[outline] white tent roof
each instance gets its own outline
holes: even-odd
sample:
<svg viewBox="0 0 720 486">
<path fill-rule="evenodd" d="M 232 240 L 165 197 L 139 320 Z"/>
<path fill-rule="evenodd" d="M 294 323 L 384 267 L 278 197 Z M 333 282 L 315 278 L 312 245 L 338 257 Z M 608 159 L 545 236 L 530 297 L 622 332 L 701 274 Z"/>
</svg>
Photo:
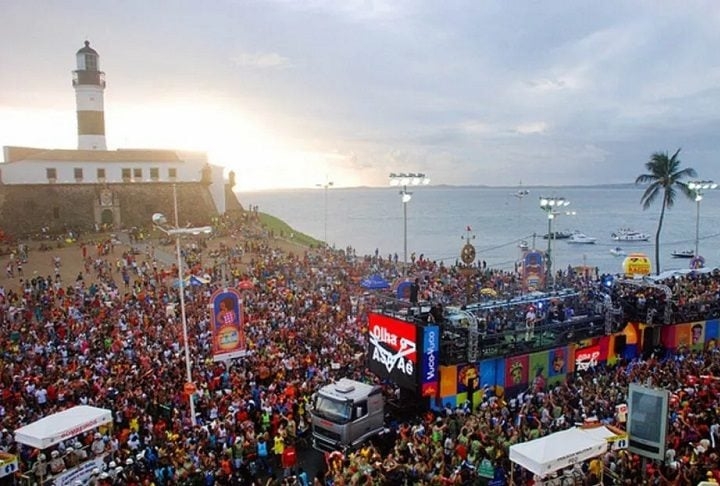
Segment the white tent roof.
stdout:
<svg viewBox="0 0 720 486">
<path fill-rule="evenodd" d="M 512 445 L 510 449 L 510 460 L 539 476 L 543 477 L 550 473 L 574 464 L 585 461 L 602 454 L 607 451 L 608 443 L 604 438 L 595 437 L 578 428 L 572 428 L 530 441 Z"/>
<path fill-rule="evenodd" d="M 50 415 L 28 425 L 15 430 L 15 438 L 16 442 L 40 449 L 45 449 L 60 442 L 112 421 L 112 415 L 110 410 L 89 406 L 81 405 Z"/>
<path fill-rule="evenodd" d="M 596 427 L 590 427 L 579 429 L 583 432 L 595 438 L 600 439 L 606 440 L 610 438 L 617 437 L 619 433 L 613 431 L 605 426 L 600 426 Z"/>
</svg>

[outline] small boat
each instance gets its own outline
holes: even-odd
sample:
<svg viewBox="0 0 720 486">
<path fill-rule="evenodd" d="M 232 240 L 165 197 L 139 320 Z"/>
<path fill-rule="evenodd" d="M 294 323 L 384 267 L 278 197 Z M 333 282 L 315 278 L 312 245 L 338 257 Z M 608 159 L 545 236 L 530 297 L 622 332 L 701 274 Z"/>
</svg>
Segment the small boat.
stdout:
<svg viewBox="0 0 720 486">
<path fill-rule="evenodd" d="M 556 231 L 552 233 L 552 239 L 557 240 L 570 238 L 572 234 L 572 232 L 568 231 Z M 547 240 L 548 239 L 550 234 L 545 234 L 543 235 L 543 239 Z"/>
<path fill-rule="evenodd" d="M 527 241 L 523 240 L 518 244 L 518 246 L 521 251 L 526 251 L 529 249 L 529 245 Z"/>
<path fill-rule="evenodd" d="M 610 253 L 615 256 L 625 256 L 627 253 L 620 247 L 616 247 L 611 249 L 610 248 Z"/>
<path fill-rule="evenodd" d="M 520 181 L 519 185 L 518 190 L 514 193 L 513 194 L 516 198 L 521 199 L 529 195 L 529 191 L 527 189 L 523 189 L 522 186 L 522 181 Z"/>
<path fill-rule="evenodd" d="M 679 258 L 693 258 L 695 255 L 694 250 L 676 250 L 671 253 L 672 257 Z"/>
<path fill-rule="evenodd" d="M 567 240 L 567 243 L 572 244 L 595 244 L 597 238 L 588 236 L 583 233 L 577 231 L 573 232 Z"/>
<path fill-rule="evenodd" d="M 649 241 L 650 235 L 632 230 L 628 228 L 622 228 L 617 231 L 611 234 L 611 238 L 615 241 L 634 242 L 640 242 Z"/>
</svg>

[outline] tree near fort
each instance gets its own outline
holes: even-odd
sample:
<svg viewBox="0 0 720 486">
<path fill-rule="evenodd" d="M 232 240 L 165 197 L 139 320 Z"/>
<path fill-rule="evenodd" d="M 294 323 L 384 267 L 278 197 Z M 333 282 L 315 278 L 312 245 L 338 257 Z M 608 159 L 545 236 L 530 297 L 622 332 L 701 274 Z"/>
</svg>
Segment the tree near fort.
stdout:
<svg viewBox="0 0 720 486">
<path fill-rule="evenodd" d="M 693 199 L 694 193 L 682 179 L 689 177 L 696 177 L 696 171 L 692 168 L 680 169 L 681 163 L 679 157 L 680 147 L 671 157 L 667 152 L 655 152 L 645 164 L 647 173 L 639 175 L 635 180 L 635 184 L 648 184 L 641 198 L 643 210 L 647 210 L 657 199 L 661 199 L 661 210 L 655 237 L 655 262 L 656 274 L 660 274 L 661 270 L 660 263 L 660 236 L 666 209 L 672 208 L 675 202 L 678 191 L 686 195 L 689 199 Z"/>
</svg>

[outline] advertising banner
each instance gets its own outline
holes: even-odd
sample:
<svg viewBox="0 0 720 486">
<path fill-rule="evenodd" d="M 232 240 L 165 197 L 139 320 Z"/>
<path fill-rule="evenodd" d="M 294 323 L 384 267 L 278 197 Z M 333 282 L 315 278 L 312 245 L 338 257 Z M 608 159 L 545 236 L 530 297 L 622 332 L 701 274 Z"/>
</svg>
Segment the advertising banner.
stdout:
<svg viewBox="0 0 720 486">
<path fill-rule="evenodd" d="M 601 360 L 601 353 L 599 344 L 584 348 L 576 349 L 575 354 L 575 371 L 583 371 L 596 367 Z"/>
<path fill-rule="evenodd" d="M 246 355 L 246 344 L 243 326 L 243 315 L 241 303 L 241 295 L 236 289 L 218 289 L 211 298 L 213 310 L 211 320 L 213 351 L 213 361 L 224 361 Z"/>
<path fill-rule="evenodd" d="M 390 380 L 400 387 L 416 391 L 418 387 L 417 366 L 417 327 L 411 323 L 385 315 L 374 313 L 369 313 L 368 343 L 368 368 L 380 378 Z"/>
<path fill-rule="evenodd" d="M 423 330 L 422 369 L 421 367 L 421 396 L 437 396 L 439 387 L 439 359 L 440 335 L 438 326 L 425 326 Z"/>
</svg>

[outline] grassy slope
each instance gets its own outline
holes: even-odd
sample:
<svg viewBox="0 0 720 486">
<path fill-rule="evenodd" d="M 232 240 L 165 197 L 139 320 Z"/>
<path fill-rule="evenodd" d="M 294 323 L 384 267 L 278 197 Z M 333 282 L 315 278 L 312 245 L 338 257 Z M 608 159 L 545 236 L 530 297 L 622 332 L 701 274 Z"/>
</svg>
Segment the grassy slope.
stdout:
<svg viewBox="0 0 720 486">
<path fill-rule="evenodd" d="M 259 215 L 262 225 L 274 233 L 276 237 L 281 237 L 289 241 L 303 246 L 312 247 L 320 246 L 322 242 L 300 232 L 295 230 L 283 221 L 271 215 L 260 212 Z"/>
</svg>

